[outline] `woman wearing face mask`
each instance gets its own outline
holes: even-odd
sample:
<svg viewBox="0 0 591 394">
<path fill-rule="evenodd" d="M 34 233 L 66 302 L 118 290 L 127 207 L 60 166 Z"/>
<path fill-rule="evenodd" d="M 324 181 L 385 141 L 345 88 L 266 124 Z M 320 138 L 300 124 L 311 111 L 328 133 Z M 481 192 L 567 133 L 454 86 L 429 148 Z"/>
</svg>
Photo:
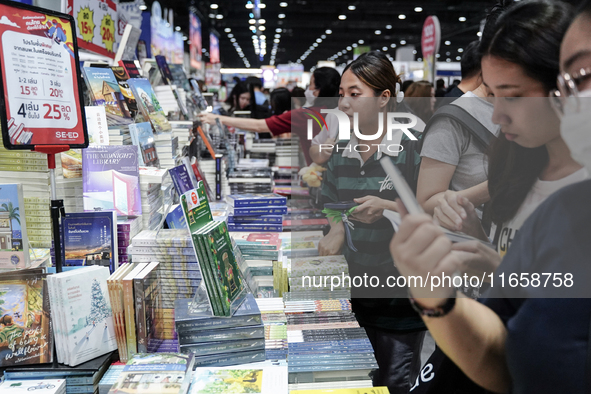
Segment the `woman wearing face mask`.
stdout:
<svg viewBox="0 0 591 394">
<path fill-rule="evenodd" d="M 287 133 L 295 133 L 299 138 L 300 145 L 303 151 L 307 164 L 311 164 L 312 161 L 309 154 L 310 144 L 307 134 L 307 122 L 310 117 L 306 109 L 303 108 L 298 110 L 294 110 L 281 114 L 277 114 L 265 119 L 251 119 L 235 118 L 207 113 L 202 113 L 199 115 L 202 122 L 212 124 L 219 118 L 222 123 L 227 126 L 239 128 L 243 130 L 261 133 L 267 132 L 275 136 Z M 335 69 L 328 67 L 320 67 L 313 72 L 308 89 L 312 96 L 308 92 L 309 100 L 313 96 L 314 105 L 310 108 L 319 113 L 321 109 L 326 108 L 333 100 L 326 99 L 336 97 L 340 81 L 340 75 Z M 313 135 L 318 134 L 320 128 L 314 121 L 313 126 Z"/>
<path fill-rule="evenodd" d="M 494 392 L 529 393 L 591 393 L 591 330 L 591 302 L 587 280 L 591 275 L 589 234 L 591 230 L 591 181 L 587 180 L 566 187 L 549 197 L 527 220 L 516 236 L 498 271 L 506 275 L 514 273 L 521 277 L 543 272 L 561 276 L 571 272 L 573 283 L 568 286 L 575 291 L 554 290 L 534 283 L 511 287 L 493 286 L 482 303 L 466 298 L 453 298 L 455 290 L 448 287 L 429 293 L 412 286 L 410 290 L 414 303 L 440 347 L 473 381 Z M 564 79 L 573 81 L 567 89 L 563 88 L 564 114 L 560 128 L 564 141 L 571 147 L 579 163 L 591 168 L 589 156 L 579 154 L 591 151 L 590 104 L 579 105 L 585 100 L 567 97 L 581 91 L 590 96 L 591 82 L 586 78 L 576 78 L 591 69 L 591 2 L 587 1 L 565 35 L 560 52 L 560 64 Z M 406 215 L 391 245 L 391 251 L 403 275 L 432 276 L 456 271 L 461 265 L 450 242 L 427 215 Z M 539 22 L 540 14 L 531 7 L 541 7 L 546 17 L 557 16 L 550 10 L 561 5 L 538 1 L 516 5 L 506 14 L 506 18 L 527 14 L 531 21 Z M 490 87 L 495 79 L 483 62 L 483 77 Z M 553 21 L 555 26 L 572 19 L 567 15 Z M 515 141 L 524 139 L 523 133 L 515 133 Z M 545 28 L 538 24 L 537 34 Z"/>
<path fill-rule="evenodd" d="M 319 242 L 319 255 L 345 254 L 348 264 L 350 277 L 377 276 L 384 282 L 388 276 L 397 276 L 388 248 L 388 243 L 394 232 L 391 223 L 383 217 L 384 209 L 397 210 L 394 200 L 397 195 L 378 160 L 386 157 L 405 174 L 408 182 L 415 183 L 419 160 L 418 141 L 414 141 L 401 131 L 387 134 L 388 113 L 396 112 L 400 86 L 400 80 L 388 58 L 382 52 L 370 52 L 362 55 L 346 67 L 341 80 L 339 105 L 338 109 L 347 115 L 350 125 L 357 119 L 357 127 L 353 127 L 350 140 L 343 140 L 336 143 L 334 152 L 327 164 L 321 198 L 324 204 L 354 200 L 358 205 L 349 218 L 355 224 L 353 229 L 330 218 L 331 231 Z M 373 378 L 374 385 L 387 386 L 391 393 L 408 393 L 411 379 L 415 377 L 420 367 L 420 350 L 424 334 L 424 326 L 406 299 L 393 297 L 404 295 L 390 289 L 365 289 L 352 289 L 352 305 L 358 321 L 366 330 L 374 349 L 379 371 Z M 404 149 L 405 155 L 399 155 L 401 145 Z"/>
<path fill-rule="evenodd" d="M 544 3 L 527 4 L 515 8 L 497 23 L 493 33 L 483 36 L 481 44 L 484 83 L 495 96 L 493 122 L 501 126 L 501 135 L 493 144 L 489 155 L 488 178 L 488 188 L 491 200 L 485 213 L 497 227 L 492 239 L 499 253 L 495 254 L 478 242 L 463 243 L 456 246 L 466 260 L 466 266 L 484 267 L 490 272 L 499 264 L 517 233 L 529 215 L 550 195 L 565 186 L 588 178 L 588 172 L 572 159 L 569 149 L 560 135 L 559 120 L 546 97 L 556 85 L 554 76 L 558 71 L 558 43 L 570 19 L 563 17 L 567 12 L 555 4 L 550 10 L 556 14 L 555 19 L 540 15 L 537 20 L 529 19 L 522 10 L 527 7 L 539 12 L 544 11 Z M 473 205 L 468 199 L 453 192 L 447 192 L 434 210 L 434 216 L 444 227 L 464 232 L 482 239 L 488 239 L 481 225 Z M 539 23 L 545 23 L 549 26 L 542 34 L 537 31 Z M 525 34 L 530 34 L 526 45 L 519 39 Z M 520 29 L 508 28 L 513 24 Z"/>
</svg>

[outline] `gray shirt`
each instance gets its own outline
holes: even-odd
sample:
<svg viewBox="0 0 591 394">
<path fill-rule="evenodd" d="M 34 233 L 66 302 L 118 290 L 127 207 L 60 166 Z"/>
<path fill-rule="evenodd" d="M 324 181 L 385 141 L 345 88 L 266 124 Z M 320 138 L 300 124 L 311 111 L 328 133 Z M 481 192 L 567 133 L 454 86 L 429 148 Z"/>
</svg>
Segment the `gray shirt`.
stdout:
<svg viewBox="0 0 591 394">
<path fill-rule="evenodd" d="M 454 120 L 441 117 L 431 124 L 425 136 L 421 156 L 426 157 L 445 163 L 456 166 L 450 185 L 450 189 L 456 191 L 464 190 L 479 184 L 487 180 L 487 157 L 483 149 L 472 137 L 471 132 Z M 493 105 L 487 101 L 476 96 L 473 92 L 468 92 L 452 103 L 458 105 L 467 111 L 488 129 L 492 133 L 497 136 L 499 132 L 499 127 L 492 123 Z"/>
</svg>

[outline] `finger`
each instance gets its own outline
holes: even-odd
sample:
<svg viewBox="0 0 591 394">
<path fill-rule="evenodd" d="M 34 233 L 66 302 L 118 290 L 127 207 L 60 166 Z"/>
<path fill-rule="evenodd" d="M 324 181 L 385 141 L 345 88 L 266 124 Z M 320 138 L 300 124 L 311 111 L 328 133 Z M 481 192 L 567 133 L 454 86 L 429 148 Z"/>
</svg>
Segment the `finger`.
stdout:
<svg viewBox="0 0 591 394">
<path fill-rule="evenodd" d="M 373 197 L 374 196 L 366 196 L 359 198 L 355 198 L 354 201 L 359 204 L 361 204 L 367 201 Z"/>
<path fill-rule="evenodd" d="M 405 206 L 401 200 L 400 198 L 396 198 L 396 200 L 395 201 L 397 206 L 398 212 L 401 216 L 403 218 L 409 214 L 409 213 Z"/>
<path fill-rule="evenodd" d="M 465 212 L 473 211 L 475 208 L 473 204 L 468 198 L 461 196 L 458 197 L 458 203 L 467 211 Z"/>
<path fill-rule="evenodd" d="M 477 253 L 480 249 L 480 247 L 481 243 L 477 241 L 466 241 L 462 242 L 459 242 L 452 245 L 452 249 L 457 251 L 461 251 L 473 253 Z"/>
<path fill-rule="evenodd" d="M 451 242 L 445 235 L 441 234 L 432 240 L 432 242 L 424 249 L 422 253 L 418 255 L 417 262 L 419 264 L 426 269 L 431 271 L 435 270 L 439 270 L 440 263 L 451 251 Z"/>
<path fill-rule="evenodd" d="M 459 229 L 461 226 L 463 220 L 459 213 L 452 208 L 445 199 L 441 199 L 439 206 L 439 209 L 440 207 L 442 213 L 446 216 L 455 224 L 455 228 Z"/>
<path fill-rule="evenodd" d="M 454 193 L 448 197 L 446 201 L 451 208 L 462 218 L 460 219 L 465 219 L 467 218 L 467 214 L 464 208 L 460 205 L 459 200 L 463 198 L 463 197 L 458 195 L 457 193 Z"/>
<path fill-rule="evenodd" d="M 441 230 L 436 227 L 431 221 L 423 222 L 403 244 L 403 252 L 399 254 L 402 259 L 411 263 L 418 260 L 419 256 L 421 256 L 439 236 L 443 234 Z"/>
<path fill-rule="evenodd" d="M 442 213 L 441 209 L 439 207 L 435 207 L 434 210 L 434 217 L 437 219 L 441 226 L 451 230 L 455 230 L 457 226 L 449 217 Z"/>
<path fill-rule="evenodd" d="M 431 222 L 431 218 L 427 214 L 415 215 L 411 215 L 407 214 L 402 220 L 399 229 L 394 238 L 397 242 L 399 244 L 405 243 L 408 239 L 417 229 L 420 225 L 424 223 Z"/>
</svg>

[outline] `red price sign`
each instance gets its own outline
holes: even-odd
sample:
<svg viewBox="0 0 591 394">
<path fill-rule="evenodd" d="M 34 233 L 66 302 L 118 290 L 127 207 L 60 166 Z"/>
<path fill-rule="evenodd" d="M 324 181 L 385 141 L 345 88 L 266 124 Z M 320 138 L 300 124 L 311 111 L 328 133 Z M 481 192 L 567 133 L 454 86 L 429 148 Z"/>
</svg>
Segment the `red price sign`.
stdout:
<svg viewBox="0 0 591 394">
<path fill-rule="evenodd" d="M 439 51 L 440 42 L 441 38 L 441 30 L 439 21 L 436 16 L 429 16 L 425 21 L 423 26 L 421 42 L 423 58 L 427 58 L 433 56 Z"/>
</svg>

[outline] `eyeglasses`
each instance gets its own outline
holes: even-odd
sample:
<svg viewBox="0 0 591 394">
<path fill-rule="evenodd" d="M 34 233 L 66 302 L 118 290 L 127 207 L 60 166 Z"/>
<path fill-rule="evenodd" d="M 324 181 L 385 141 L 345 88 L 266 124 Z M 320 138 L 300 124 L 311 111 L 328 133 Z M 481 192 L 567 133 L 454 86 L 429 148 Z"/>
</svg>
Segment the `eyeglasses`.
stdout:
<svg viewBox="0 0 591 394">
<path fill-rule="evenodd" d="M 562 117 L 564 113 L 564 106 L 567 100 L 574 100 L 578 112 L 580 109 L 580 101 L 579 96 L 580 88 L 584 82 L 591 78 L 591 67 L 586 67 L 572 73 L 563 72 L 557 76 L 557 83 L 558 89 L 553 89 L 550 93 L 551 103 L 554 109 L 557 113 L 559 117 Z"/>
</svg>

